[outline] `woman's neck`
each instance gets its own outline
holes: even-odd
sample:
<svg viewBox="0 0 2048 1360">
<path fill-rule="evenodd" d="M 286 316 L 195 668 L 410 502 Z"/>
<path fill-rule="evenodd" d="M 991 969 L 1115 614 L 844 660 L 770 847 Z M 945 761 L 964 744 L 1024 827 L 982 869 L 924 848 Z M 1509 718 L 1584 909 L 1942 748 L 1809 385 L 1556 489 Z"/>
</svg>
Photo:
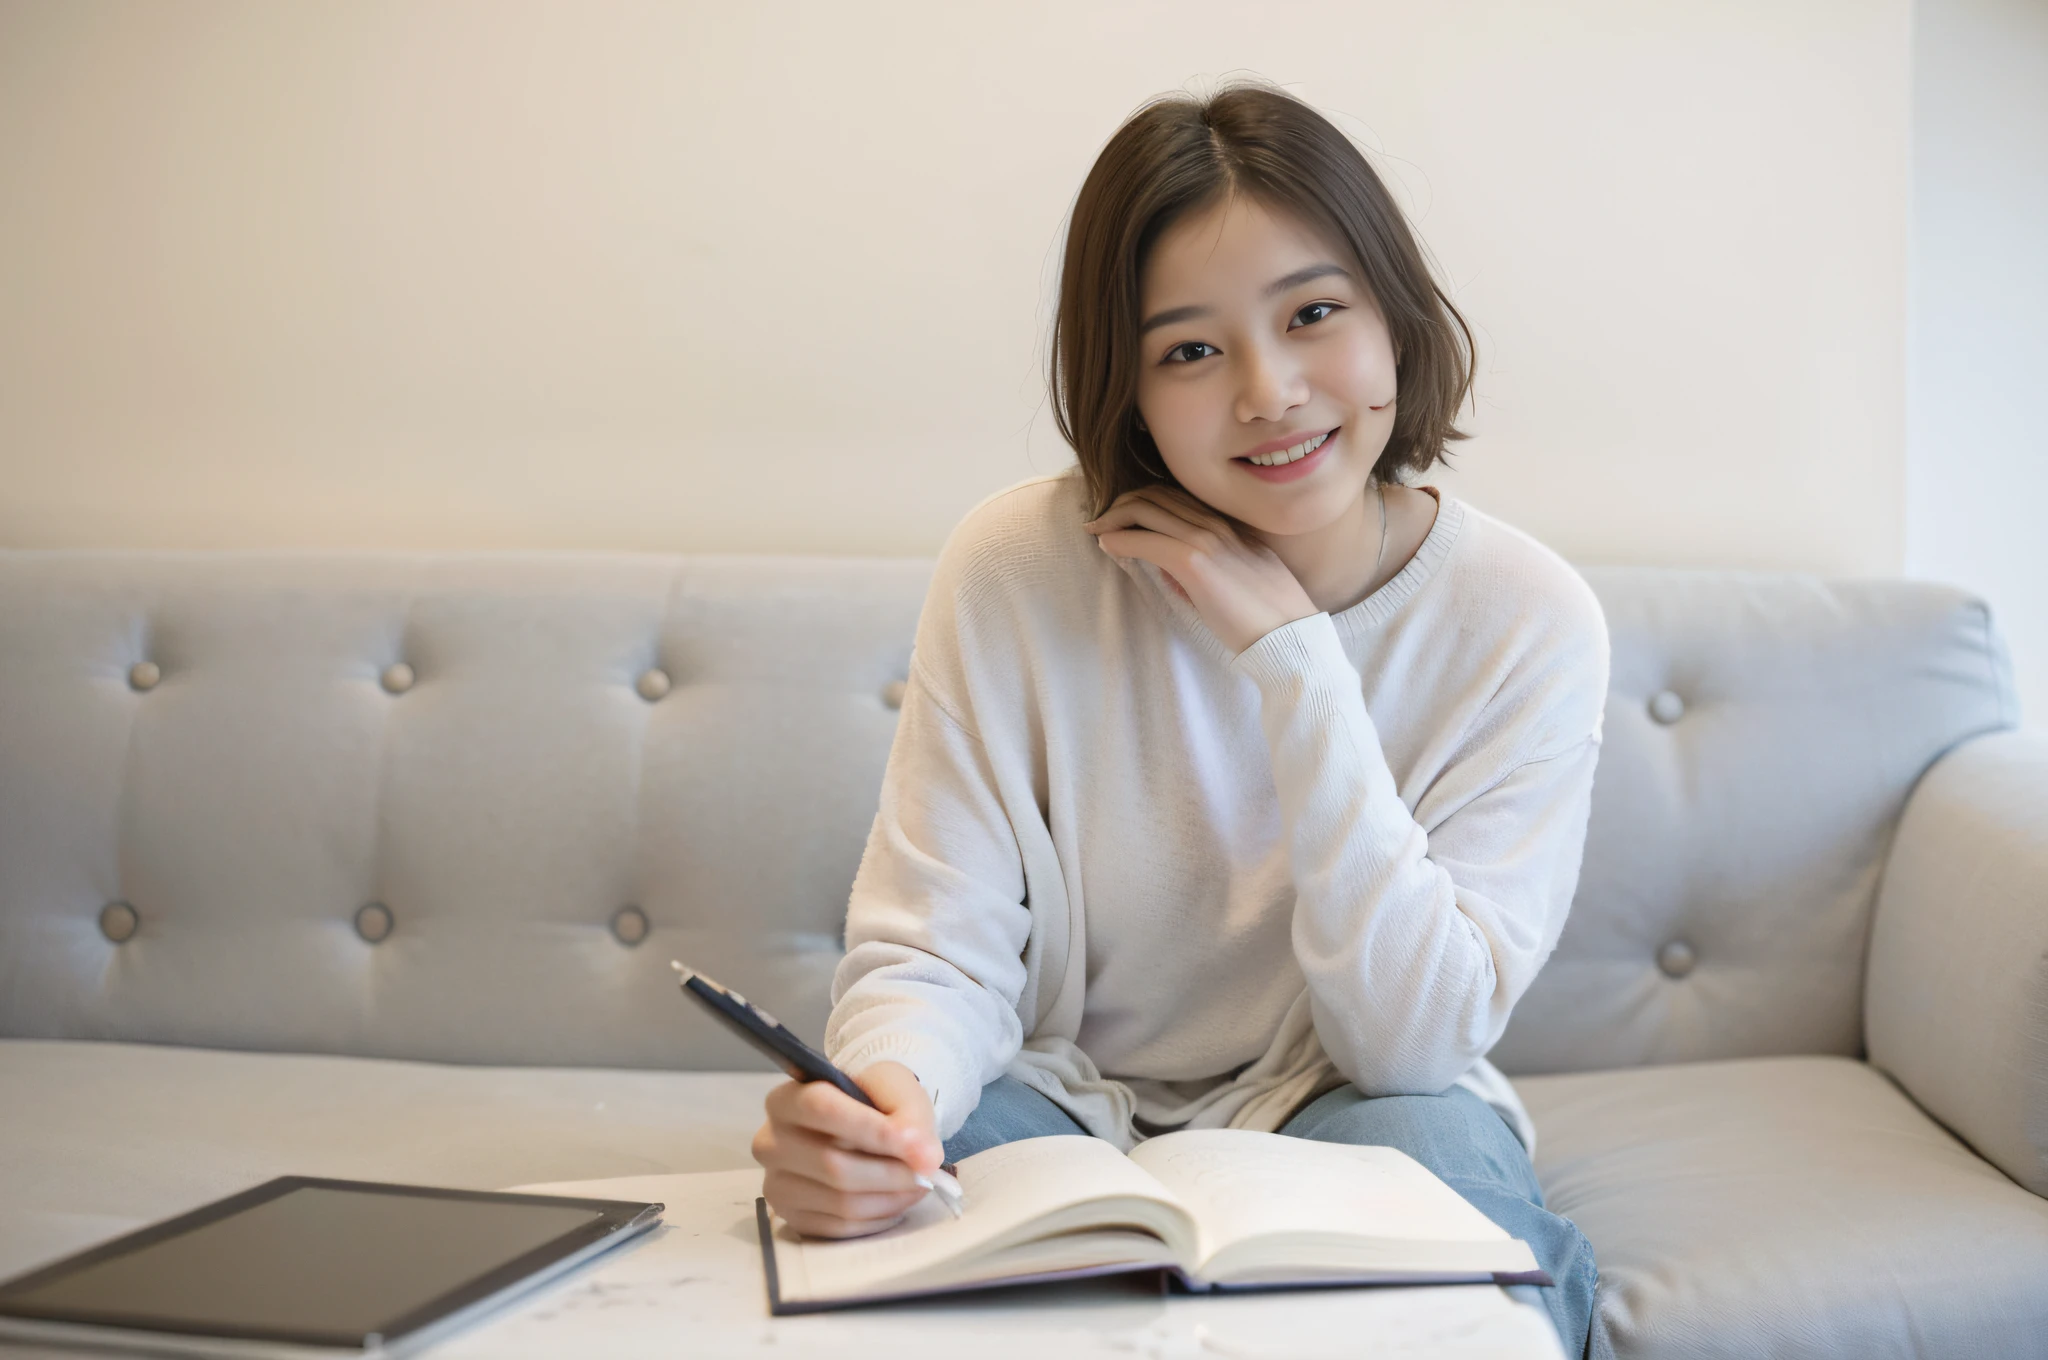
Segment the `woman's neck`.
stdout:
<svg viewBox="0 0 2048 1360">
<path fill-rule="evenodd" d="M 1426 491 L 1390 484 L 1385 489 L 1387 521 L 1385 552 L 1380 551 L 1381 536 L 1378 499 L 1369 489 L 1343 516 L 1318 530 L 1302 535 L 1264 536 L 1264 540 L 1289 568 L 1318 609 L 1334 615 L 1361 602 L 1403 570 L 1434 524 L 1438 501 Z"/>
</svg>

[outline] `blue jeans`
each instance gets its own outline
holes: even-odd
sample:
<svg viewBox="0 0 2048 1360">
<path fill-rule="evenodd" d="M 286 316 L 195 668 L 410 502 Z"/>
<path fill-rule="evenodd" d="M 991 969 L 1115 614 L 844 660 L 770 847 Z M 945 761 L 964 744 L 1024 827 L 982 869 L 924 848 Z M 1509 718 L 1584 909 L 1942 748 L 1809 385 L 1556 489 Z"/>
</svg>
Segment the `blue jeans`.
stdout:
<svg viewBox="0 0 2048 1360">
<path fill-rule="evenodd" d="M 1297 1111 L 1279 1130 L 1280 1134 L 1336 1143 L 1392 1146 L 1414 1157 L 1510 1234 L 1527 1242 L 1543 1269 L 1557 1282 L 1553 1287 L 1508 1286 L 1508 1293 L 1544 1304 L 1568 1355 L 1607 1360 L 1613 1354 L 1595 1310 L 1596 1268 L 1590 1244 L 1571 1222 L 1547 1211 L 1528 1153 L 1498 1112 L 1471 1092 L 1456 1087 L 1440 1095 L 1367 1098 L 1349 1084 L 1325 1094 Z M 979 1105 L 944 1147 L 950 1161 L 1002 1144 L 1036 1136 L 1086 1133 L 1064 1110 L 1016 1079 L 1004 1075 L 983 1088 Z"/>
</svg>

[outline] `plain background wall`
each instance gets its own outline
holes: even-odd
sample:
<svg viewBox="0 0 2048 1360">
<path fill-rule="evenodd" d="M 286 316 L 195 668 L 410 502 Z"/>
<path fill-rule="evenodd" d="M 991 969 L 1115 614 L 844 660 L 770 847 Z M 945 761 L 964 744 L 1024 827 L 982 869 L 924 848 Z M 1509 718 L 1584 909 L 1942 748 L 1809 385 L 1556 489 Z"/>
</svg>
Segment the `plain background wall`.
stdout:
<svg viewBox="0 0 2048 1360">
<path fill-rule="evenodd" d="M 1249 71 L 1286 83 L 1358 137 L 1403 202 L 1480 339 L 1478 394 L 1455 470 L 1432 478 L 1582 561 L 1638 561 L 1947 577 L 1987 593 L 2012 637 L 2033 713 L 2048 708 L 2048 562 L 2026 515 L 2042 498 L 2041 436 L 2018 407 L 2042 370 L 2042 236 L 2041 5 L 2022 0 L 1725 0 L 1711 5 L 1608 0 L 1273 3 L 809 4 L 0 0 L 0 545 L 558 547 L 928 554 L 987 491 L 1070 462 L 1043 406 L 1043 341 L 1064 213 L 1100 143 L 1145 96 Z"/>
<path fill-rule="evenodd" d="M 966 507 L 995 487 L 1071 462 L 1042 405 L 1042 343 L 1062 221 L 1086 168 L 1115 125 L 1147 96 L 1245 69 L 1288 84 L 1359 136 L 1403 200 L 1480 336 L 1479 399 L 1451 486 L 1577 558 L 1895 572 L 1901 567 L 1909 11 L 1906 0 L 1484 3 L 875 3 L 241 3 L 9 0 L 0 11 L 0 425 L 0 542 L 19 545 L 541 546 L 930 553 Z"/>
<path fill-rule="evenodd" d="M 1911 237 L 1906 571 L 1965 585 L 1991 601 L 2011 645 L 2028 725 L 2048 725 L 2048 426 L 2040 398 L 2048 389 L 2048 4 L 2041 0 L 1922 0 L 1915 17 L 1913 183 Z"/>
</svg>

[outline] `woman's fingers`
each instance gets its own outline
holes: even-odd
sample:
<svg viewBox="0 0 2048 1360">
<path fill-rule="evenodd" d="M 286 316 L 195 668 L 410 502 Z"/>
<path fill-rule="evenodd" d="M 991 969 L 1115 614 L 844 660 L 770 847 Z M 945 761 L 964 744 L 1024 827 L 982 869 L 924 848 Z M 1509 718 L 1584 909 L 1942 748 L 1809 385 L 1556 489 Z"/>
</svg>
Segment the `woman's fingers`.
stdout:
<svg viewBox="0 0 2048 1360">
<path fill-rule="evenodd" d="M 766 1165 L 787 1165 L 808 1175 L 851 1188 L 909 1188 L 917 1171 L 936 1168 L 943 1157 L 930 1102 L 913 1074 L 898 1064 L 882 1062 L 857 1077 L 875 1104 L 860 1102 L 826 1082 L 785 1082 L 769 1091 L 764 1104 L 768 1119 L 755 1141 L 756 1157 Z"/>
<path fill-rule="evenodd" d="M 765 1099 L 766 1111 L 771 1124 L 779 1127 L 802 1129 L 860 1151 L 879 1156 L 896 1156 L 901 1136 L 884 1112 L 856 1100 L 824 1081 L 799 1083 L 790 1081 L 773 1088 Z"/>
<path fill-rule="evenodd" d="M 851 1223 L 828 1216 L 821 1216 L 799 1211 L 792 1215 L 784 1215 L 785 1220 L 799 1235 L 810 1238 L 843 1239 L 870 1235 L 894 1226 L 900 1217 L 867 1223 Z"/>
<path fill-rule="evenodd" d="M 913 1196 L 924 1192 L 915 1182 L 913 1169 L 898 1158 L 877 1156 L 849 1148 L 808 1130 L 768 1124 L 756 1138 L 754 1150 L 757 1161 L 841 1192 Z"/>
<path fill-rule="evenodd" d="M 935 1112 L 927 1092 L 911 1070 L 898 1062 L 884 1061 L 870 1065 L 855 1079 L 888 1119 L 890 1141 L 883 1151 L 909 1164 L 912 1169 L 926 1174 L 937 1169 L 943 1160 L 942 1144 L 936 1132 Z"/>
<path fill-rule="evenodd" d="M 1171 509 L 1148 499 L 1132 497 L 1115 505 L 1098 520 L 1090 522 L 1088 529 L 1102 539 L 1112 534 L 1147 531 L 1185 545 L 1193 552 L 1214 554 L 1230 546 L 1223 536 L 1206 526 L 1195 523 Z"/>
<path fill-rule="evenodd" d="M 1225 539 L 1233 539 L 1240 536 L 1237 523 L 1183 489 L 1162 484 L 1154 484 L 1123 493 L 1103 516 L 1105 520 L 1118 508 L 1140 503 L 1153 505 L 1199 529 L 1205 529 Z"/>
<path fill-rule="evenodd" d="M 1250 566 L 1255 555 L 1225 526 L 1220 532 L 1192 523 L 1167 508 L 1141 499 L 1113 509 L 1090 526 L 1104 550 L 1114 555 L 1148 561 L 1168 574 L 1170 585 L 1191 603 L 1196 602 L 1186 587 L 1192 582 L 1199 592 L 1221 584 L 1238 565 Z"/>
<path fill-rule="evenodd" d="M 1125 493 L 1157 504 L 1198 527 L 1205 528 L 1221 537 L 1234 539 L 1239 536 L 1235 523 L 1215 509 L 1183 489 L 1162 484 L 1154 484 Z"/>
<path fill-rule="evenodd" d="M 1083 526 L 1096 533 L 1106 528 L 1120 528 L 1143 522 L 1163 532 L 1172 532 L 1167 527 L 1167 521 L 1177 522 L 1186 532 L 1203 528 L 1189 515 L 1182 513 L 1161 498 L 1141 492 L 1128 492 L 1121 496 L 1100 516 Z"/>
<path fill-rule="evenodd" d="M 777 1213 L 807 1235 L 846 1237 L 879 1231 L 892 1225 L 928 1192 L 916 1179 L 918 1172 L 936 1169 L 943 1157 L 930 1099 L 911 1069 L 890 1061 L 870 1066 L 855 1077 L 873 1105 L 851 1097 L 828 1082 L 786 1082 L 771 1090 L 766 1099 L 767 1120 L 753 1138 L 752 1153 L 765 1170 L 763 1193 Z"/>
<path fill-rule="evenodd" d="M 840 1237 L 862 1235 L 884 1229 L 894 1223 L 926 1193 L 921 1188 L 908 1193 L 876 1193 L 844 1191 L 779 1168 L 771 1168 L 763 1178 L 763 1194 L 787 1222 L 806 1235 Z"/>
<path fill-rule="evenodd" d="M 1100 532 L 1097 539 L 1103 550 L 1114 556 L 1132 558 L 1149 562 L 1170 574 L 1191 572 L 1191 552 L 1186 543 L 1164 534 L 1135 528 Z"/>
<path fill-rule="evenodd" d="M 1157 485 L 1125 493 L 1100 517 L 1083 526 L 1098 536 L 1121 529 L 1142 528 L 1188 544 L 1193 551 L 1213 557 L 1229 554 L 1256 555 L 1256 548 L 1245 540 L 1235 523 L 1185 492 Z"/>
</svg>

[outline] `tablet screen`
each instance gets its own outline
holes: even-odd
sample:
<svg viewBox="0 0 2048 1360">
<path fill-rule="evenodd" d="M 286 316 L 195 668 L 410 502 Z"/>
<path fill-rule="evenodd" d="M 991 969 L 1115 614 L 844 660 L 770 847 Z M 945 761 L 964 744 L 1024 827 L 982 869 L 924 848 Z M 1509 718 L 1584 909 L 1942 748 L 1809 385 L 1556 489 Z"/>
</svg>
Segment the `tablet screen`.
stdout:
<svg viewBox="0 0 2048 1360">
<path fill-rule="evenodd" d="M 357 1346 L 372 1334 L 388 1340 L 483 1296 L 627 1224 L 644 1205 L 287 1178 L 58 1263 L 0 1288 L 0 1313 L 50 1320 L 248 1338 L 275 1338 Z"/>
</svg>

